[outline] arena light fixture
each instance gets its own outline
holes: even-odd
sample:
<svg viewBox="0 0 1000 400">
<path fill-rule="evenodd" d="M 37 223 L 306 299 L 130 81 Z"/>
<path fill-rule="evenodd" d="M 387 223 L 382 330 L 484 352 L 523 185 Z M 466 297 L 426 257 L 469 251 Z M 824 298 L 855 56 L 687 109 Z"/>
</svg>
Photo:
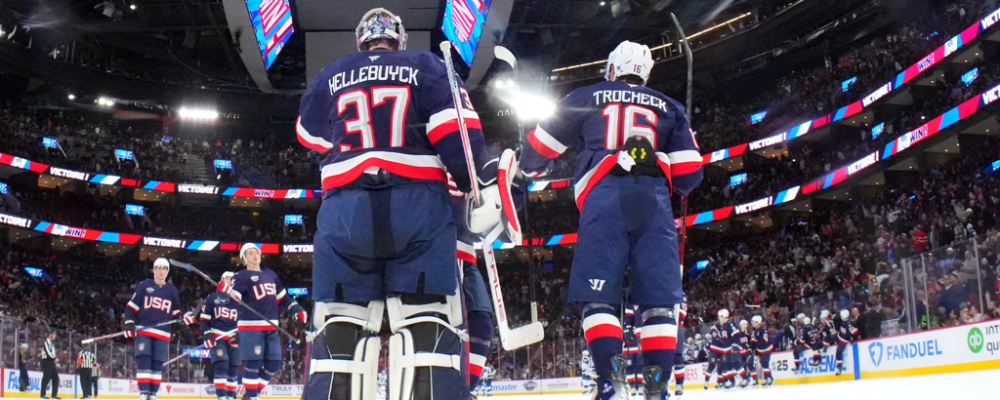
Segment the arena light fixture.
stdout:
<svg viewBox="0 0 1000 400">
<path fill-rule="evenodd" d="M 98 105 L 106 107 L 110 107 L 114 106 L 115 102 L 113 99 L 105 97 L 100 97 L 95 101 Z"/>
<path fill-rule="evenodd" d="M 186 108 L 182 108 L 177 112 L 181 119 L 192 120 L 217 120 L 220 114 L 214 110 L 202 109 Z"/>
</svg>

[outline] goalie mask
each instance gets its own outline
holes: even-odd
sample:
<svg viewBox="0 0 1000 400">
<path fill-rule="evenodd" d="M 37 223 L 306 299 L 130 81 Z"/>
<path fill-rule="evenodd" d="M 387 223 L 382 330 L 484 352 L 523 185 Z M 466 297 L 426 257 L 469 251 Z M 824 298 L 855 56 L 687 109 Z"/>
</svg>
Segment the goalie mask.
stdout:
<svg viewBox="0 0 1000 400">
<path fill-rule="evenodd" d="M 404 50 L 406 47 L 407 36 L 400 18 L 388 10 L 381 8 L 376 8 L 367 12 L 361 20 L 356 30 L 356 37 L 358 50 L 367 50 L 365 43 L 378 39 L 391 39 L 398 42 L 398 50 Z"/>
</svg>

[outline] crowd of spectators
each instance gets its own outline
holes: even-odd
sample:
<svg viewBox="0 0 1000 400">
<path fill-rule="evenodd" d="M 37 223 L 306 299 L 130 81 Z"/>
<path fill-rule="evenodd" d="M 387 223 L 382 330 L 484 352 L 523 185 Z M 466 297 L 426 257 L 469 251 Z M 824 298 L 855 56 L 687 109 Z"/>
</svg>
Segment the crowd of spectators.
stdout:
<svg viewBox="0 0 1000 400">
<path fill-rule="evenodd" d="M 831 56 L 835 64 L 827 68 L 808 68 L 791 70 L 778 79 L 766 79 L 762 85 L 752 85 L 753 79 L 742 79 L 740 84 L 726 86 L 726 90 L 711 93 L 694 105 L 692 126 L 698 133 L 698 141 L 704 151 L 721 149 L 769 136 L 788 126 L 826 115 L 861 98 L 894 78 L 896 74 L 913 64 L 993 10 L 994 3 L 969 0 L 941 2 L 938 9 L 914 17 L 911 22 L 884 37 L 874 38 L 864 46 L 846 51 L 838 57 Z M 751 115 L 764 111 L 768 113 L 760 123 L 749 124 Z M 858 78 L 847 91 L 843 91 L 843 82 L 854 77 Z"/>
</svg>

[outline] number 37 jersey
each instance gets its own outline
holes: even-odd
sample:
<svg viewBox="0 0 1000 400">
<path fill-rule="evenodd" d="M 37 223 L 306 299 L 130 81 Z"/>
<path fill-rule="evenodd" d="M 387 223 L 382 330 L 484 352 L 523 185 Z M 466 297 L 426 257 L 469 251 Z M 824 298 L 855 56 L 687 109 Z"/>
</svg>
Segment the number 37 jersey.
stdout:
<svg viewBox="0 0 1000 400">
<path fill-rule="evenodd" d="M 429 52 L 418 50 L 397 51 L 362 51 L 343 57 L 321 71 L 302 98 L 297 126 L 297 136 L 301 144 L 316 151 L 330 153 L 322 163 L 322 186 L 325 190 L 350 184 L 367 170 L 380 168 L 394 174 L 415 179 L 437 180 L 447 183 L 446 172 L 450 172 L 462 192 L 471 191 L 468 169 L 458 123 L 458 117 L 443 60 Z M 468 130 L 471 147 L 477 172 L 483 168 L 487 156 L 479 119 L 464 88 L 458 83 L 462 99 L 461 112 Z M 482 172 L 481 180 L 490 181 L 496 172 Z"/>
<path fill-rule="evenodd" d="M 576 157 L 575 188 L 577 204 L 581 208 L 588 192 L 600 179 L 607 175 L 618 161 L 615 155 L 630 136 L 645 136 L 655 148 L 658 165 L 670 180 L 673 192 L 684 196 L 700 183 L 702 176 L 701 164 L 702 158 L 682 105 L 659 92 L 641 85 L 633 85 L 621 82 L 606 81 L 576 89 L 560 101 L 552 115 L 541 121 L 528 136 L 519 167 L 530 177 L 541 177 L 546 171 L 553 160 L 576 143 Z"/>
</svg>

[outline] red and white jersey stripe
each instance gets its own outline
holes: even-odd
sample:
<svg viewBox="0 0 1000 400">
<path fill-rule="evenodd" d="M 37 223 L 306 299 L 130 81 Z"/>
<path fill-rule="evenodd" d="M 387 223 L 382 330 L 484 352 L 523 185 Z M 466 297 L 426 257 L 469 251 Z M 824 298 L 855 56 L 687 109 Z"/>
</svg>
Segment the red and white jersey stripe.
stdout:
<svg viewBox="0 0 1000 400">
<path fill-rule="evenodd" d="M 428 140 L 433 145 L 450 133 L 459 133 L 458 114 L 454 108 L 447 108 L 436 113 L 430 116 L 426 127 Z M 477 112 L 463 108 L 462 113 L 467 129 L 481 129 L 481 123 Z"/>
<path fill-rule="evenodd" d="M 325 165 L 322 169 L 322 186 L 324 191 L 351 183 L 369 168 L 376 167 L 397 175 L 414 179 L 438 180 L 447 183 L 446 167 L 437 155 L 417 155 L 385 151 L 369 151 L 349 159 Z"/>
</svg>

